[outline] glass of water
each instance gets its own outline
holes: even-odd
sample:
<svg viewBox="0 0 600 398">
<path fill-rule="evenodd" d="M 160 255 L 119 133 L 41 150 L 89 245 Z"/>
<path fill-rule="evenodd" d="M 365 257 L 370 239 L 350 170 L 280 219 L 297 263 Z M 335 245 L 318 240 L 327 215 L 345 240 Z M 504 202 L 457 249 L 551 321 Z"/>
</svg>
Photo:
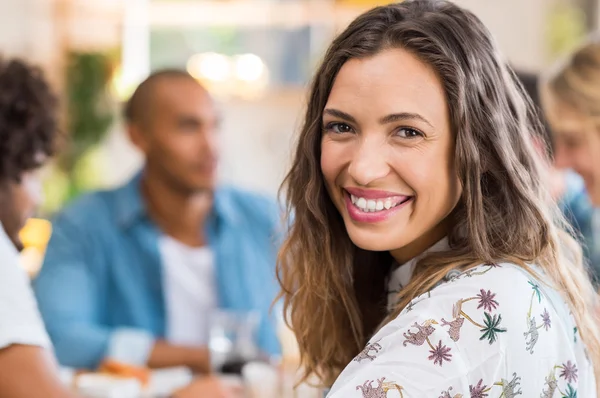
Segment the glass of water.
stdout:
<svg viewBox="0 0 600 398">
<path fill-rule="evenodd" d="M 254 311 L 244 312 L 222 310 L 218 310 L 212 314 L 210 321 L 209 338 L 209 346 L 211 366 L 213 372 L 223 374 L 241 375 L 242 368 L 247 363 L 258 359 L 260 354 L 256 338 L 257 332 L 260 322 L 260 314 Z"/>
</svg>

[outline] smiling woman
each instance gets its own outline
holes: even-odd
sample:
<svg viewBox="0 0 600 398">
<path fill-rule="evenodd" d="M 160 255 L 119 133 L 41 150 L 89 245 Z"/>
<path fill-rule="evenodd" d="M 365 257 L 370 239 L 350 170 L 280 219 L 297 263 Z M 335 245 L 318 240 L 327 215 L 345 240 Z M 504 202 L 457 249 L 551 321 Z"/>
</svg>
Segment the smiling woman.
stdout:
<svg viewBox="0 0 600 398">
<path fill-rule="evenodd" d="M 390 49 L 365 59 L 352 59 L 346 62 L 338 73 L 327 102 L 323 118 L 324 132 L 321 143 L 321 168 L 332 199 L 344 219 L 348 234 L 355 245 L 372 250 L 388 250 L 397 247 L 391 254 L 402 263 L 417 255 L 447 234 L 447 215 L 455 208 L 461 192 L 460 183 L 453 163 L 454 142 L 443 88 L 433 69 L 408 51 L 401 49 Z M 385 208 L 389 197 L 393 207 Z M 389 225 L 392 221 L 398 228 L 389 229 Z"/>
<path fill-rule="evenodd" d="M 566 225 L 541 178 L 542 161 L 530 143 L 539 123 L 515 76 L 496 49 L 489 32 L 474 15 L 446 1 L 411 0 L 375 9 L 357 18 L 331 45 L 312 85 L 309 102 L 294 161 L 284 185 L 293 222 L 279 256 L 278 272 L 291 327 L 296 332 L 307 377 L 315 373 L 331 390 L 329 397 L 413 397 L 553 396 L 555 392 L 596 397 L 594 367 L 599 365 L 600 348 L 594 314 L 598 302 L 581 259 L 581 249 L 569 236 Z"/>
</svg>

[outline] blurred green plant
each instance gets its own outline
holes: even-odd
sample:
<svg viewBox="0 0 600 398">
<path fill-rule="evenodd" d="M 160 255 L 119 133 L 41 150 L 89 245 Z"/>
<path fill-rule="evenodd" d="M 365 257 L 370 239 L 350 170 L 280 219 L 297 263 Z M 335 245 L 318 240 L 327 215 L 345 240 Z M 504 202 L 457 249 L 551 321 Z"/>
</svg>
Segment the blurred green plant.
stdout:
<svg viewBox="0 0 600 398">
<path fill-rule="evenodd" d="M 102 161 L 98 155 L 98 146 L 104 139 L 115 121 L 116 103 L 111 92 L 111 86 L 116 58 L 111 52 L 70 52 L 68 56 L 65 80 L 66 137 L 60 148 L 59 154 L 54 165 L 49 168 L 49 174 L 46 180 L 46 201 L 43 211 L 52 213 L 85 191 L 101 185 L 101 175 Z"/>
<path fill-rule="evenodd" d="M 81 155 L 91 147 L 97 144 L 104 138 L 114 119 L 114 103 L 109 90 L 113 71 L 112 61 L 107 54 L 99 53 L 70 53 L 66 81 L 67 95 L 69 140 L 62 157 L 64 166 L 68 170 L 72 169 Z"/>
</svg>

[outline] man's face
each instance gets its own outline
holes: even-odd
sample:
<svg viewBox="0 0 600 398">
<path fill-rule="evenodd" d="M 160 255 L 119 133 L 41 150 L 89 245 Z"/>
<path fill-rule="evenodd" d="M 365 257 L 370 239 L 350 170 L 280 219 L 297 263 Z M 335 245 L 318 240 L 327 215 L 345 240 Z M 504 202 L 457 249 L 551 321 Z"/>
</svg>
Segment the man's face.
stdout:
<svg viewBox="0 0 600 398">
<path fill-rule="evenodd" d="M 22 250 L 23 246 L 18 234 L 28 219 L 34 216 L 36 210 L 43 198 L 41 182 L 37 171 L 30 171 L 22 174 L 20 182 L 12 181 L 5 182 L 1 185 L 0 202 L 0 220 L 6 233 L 18 250 Z"/>
<path fill-rule="evenodd" d="M 137 131 L 134 135 L 134 142 L 145 153 L 147 170 L 151 176 L 159 176 L 175 188 L 188 192 L 193 192 L 213 189 L 216 183 L 216 177 L 218 154 L 218 138 L 219 116 L 214 103 L 205 89 L 191 79 L 178 77 L 158 81 L 152 91 L 152 98 L 148 100 L 149 106 Z"/>
</svg>

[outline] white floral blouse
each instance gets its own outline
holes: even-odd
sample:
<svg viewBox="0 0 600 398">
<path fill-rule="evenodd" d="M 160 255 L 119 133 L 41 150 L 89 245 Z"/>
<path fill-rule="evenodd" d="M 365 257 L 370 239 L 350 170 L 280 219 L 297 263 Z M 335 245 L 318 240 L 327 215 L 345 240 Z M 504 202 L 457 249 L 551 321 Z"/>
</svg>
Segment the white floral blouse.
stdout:
<svg viewBox="0 0 600 398">
<path fill-rule="evenodd" d="M 365 348 L 342 372 L 327 396 L 331 398 L 501 398 L 595 398 L 596 394 L 593 370 L 572 315 L 563 299 L 554 290 L 534 279 L 516 264 L 483 264 L 466 272 L 449 274 L 446 280 L 428 293 L 416 298 L 395 319 L 385 326 L 373 337 Z M 396 268 L 389 282 L 391 306 L 396 292 L 409 282 L 416 259 Z M 432 250 L 448 244 L 442 240 Z"/>
</svg>

